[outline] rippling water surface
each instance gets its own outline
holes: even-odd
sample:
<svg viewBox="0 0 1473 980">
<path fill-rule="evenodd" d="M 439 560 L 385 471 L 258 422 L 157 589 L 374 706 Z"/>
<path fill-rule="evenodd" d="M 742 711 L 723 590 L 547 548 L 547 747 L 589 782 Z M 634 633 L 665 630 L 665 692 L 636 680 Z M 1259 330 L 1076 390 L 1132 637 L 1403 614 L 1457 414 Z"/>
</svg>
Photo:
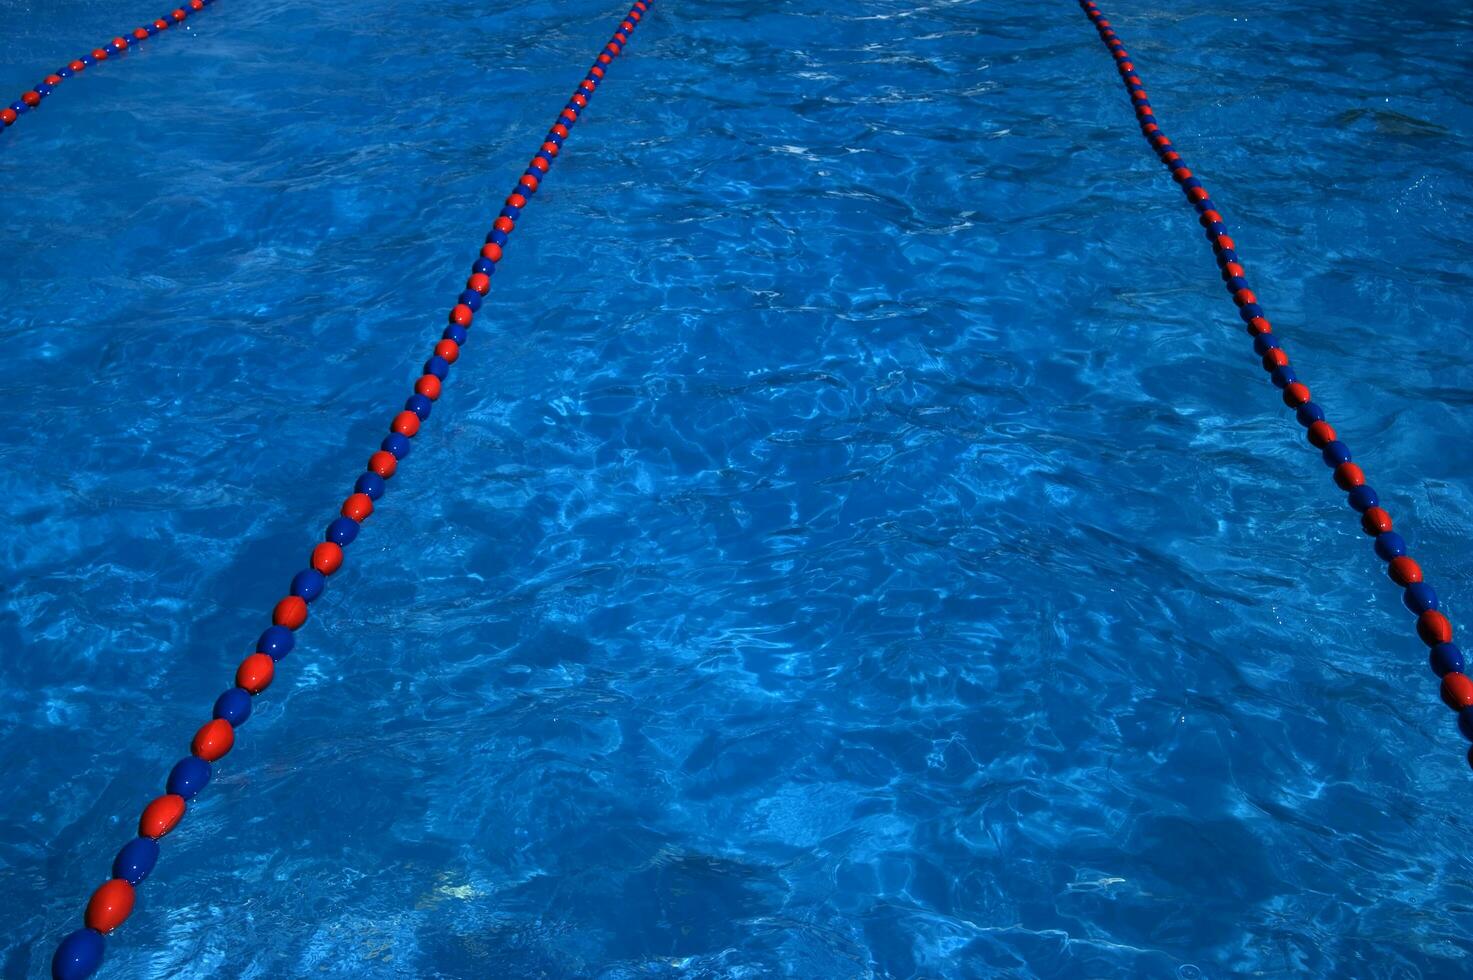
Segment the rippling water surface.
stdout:
<svg viewBox="0 0 1473 980">
<path fill-rule="evenodd" d="M 1188 208 L 1139 139 L 1108 57 L 1074 3 L 666 0 L 635 36 L 517 233 L 446 396 L 253 717 L 111 942 L 104 977 L 1009 977 L 1452 976 L 1473 966 L 1469 770 L 1395 590 L 1249 351 Z M 0 938 L 4 977 L 37 977 L 326 523 L 415 376 L 506 189 L 624 7 L 599 3 L 222 0 L 188 27 L 73 81 L 0 139 L 0 391 L 0 561 Z M 1472 13 L 1457 4 L 1246 0 L 1111 8 L 1166 127 L 1227 212 L 1257 288 L 1310 384 L 1389 502 L 1455 619 L 1473 623 L 1473 341 L 1469 265 Z M 137 0 L 7 2 L 0 82 L 13 92 L 160 7 Z"/>
</svg>

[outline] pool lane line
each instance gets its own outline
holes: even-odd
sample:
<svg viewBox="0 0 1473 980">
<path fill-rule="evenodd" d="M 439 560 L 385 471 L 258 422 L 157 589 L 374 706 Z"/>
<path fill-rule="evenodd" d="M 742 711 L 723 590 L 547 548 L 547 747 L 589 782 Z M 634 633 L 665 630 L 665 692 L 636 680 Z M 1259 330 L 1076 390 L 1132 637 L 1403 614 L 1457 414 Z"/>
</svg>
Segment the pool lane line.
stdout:
<svg viewBox="0 0 1473 980">
<path fill-rule="evenodd" d="M 1465 662 L 1461 650 L 1452 643 L 1453 629 L 1449 619 L 1440 611 L 1437 593 L 1424 579 L 1421 567 L 1409 554 L 1405 540 L 1393 530 L 1393 521 L 1343 441 L 1339 440 L 1323 409 L 1311 400 L 1310 389 L 1298 378 L 1246 278 L 1246 272 L 1220 212 L 1159 125 L 1137 71 L 1118 36 L 1093 0 L 1078 0 L 1114 58 L 1144 136 L 1197 211 L 1228 290 L 1253 340 L 1253 348 L 1274 385 L 1283 391 L 1283 400 L 1307 431 L 1307 438 L 1332 470 L 1334 482 L 1347 494 L 1347 504 L 1360 514 L 1362 531 L 1374 538 L 1374 551 L 1387 565 L 1388 577 L 1403 589 L 1403 603 L 1414 616 L 1417 635 L 1428 648 L 1431 670 L 1441 678 L 1440 697 L 1457 715 L 1458 728 L 1473 742 L 1473 681 L 1464 672 Z M 1470 748 L 1467 761 L 1473 767 L 1473 752 Z"/>
<path fill-rule="evenodd" d="M 103 960 L 104 936 L 126 920 L 134 905 L 136 888 L 154 868 L 160 853 L 158 841 L 179 825 L 189 803 L 211 779 L 211 765 L 232 750 L 236 729 L 250 718 L 252 699 L 271 685 L 277 664 L 294 647 L 294 632 L 307 622 L 309 604 L 321 595 L 328 579 L 342 564 L 345 549 L 356 537 L 410 447 L 468 337 L 468 331 L 519 217 L 559 154 L 563 144 L 604 77 L 606 68 L 624 49 L 633 31 L 653 5 L 653 0 L 636 0 L 561 112 L 495 220 L 465 287 L 449 314 L 449 321 L 402 411 L 394 416 L 388 434 L 342 505 L 341 515 L 328 526 L 324 540 L 311 551 L 309 566 L 293 577 L 288 594 L 274 606 L 271 625 L 258 639 L 255 650 L 240 663 L 232 686 L 215 701 L 212 718 L 194 734 L 190 754 L 174 766 L 167 779 L 166 792 L 145 806 L 139 822 L 139 834 L 120 849 L 112 866 L 112 877 L 93 892 L 86 909 L 83 927 L 62 938 L 53 957 L 52 974 L 59 980 L 77 980 L 95 973 Z"/>
<path fill-rule="evenodd" d="M 188 2 L 150 23 L 137 28 L 128 34 L 118 36 L 90 53 L 73 60 L 46 77 L 0 112 L 1 133 L 10 127 L 23 115 L 40 106 L 63 81 L 113 56 L 118 55 L 176 24 L 182 24 L 192 12 L 198 12 L 213 4 L 216 0 L 188 0 Z"/>
</svg>

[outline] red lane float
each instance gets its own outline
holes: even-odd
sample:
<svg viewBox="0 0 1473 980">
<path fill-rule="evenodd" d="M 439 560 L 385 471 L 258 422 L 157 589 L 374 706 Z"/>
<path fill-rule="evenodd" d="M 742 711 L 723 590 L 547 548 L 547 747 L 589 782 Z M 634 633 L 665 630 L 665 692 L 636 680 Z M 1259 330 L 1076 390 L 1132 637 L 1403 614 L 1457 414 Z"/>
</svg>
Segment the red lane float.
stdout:
<svg viewBox="0 0 1473 980">
<path fill-rule="evenodd" d="M 1351 460 L 1351 454 L 1295 372 L 1247 280 L 1246 271 L 1219 209 L 1161 128 L 1142 83 L 1139 72 L 1113 28 L 1093 0 L 1080 0 L 1080 5 L 1115 60 L 1144 137 L 1195 208 L 1222 273 L 1222 277 L 1253 342 L 1254 350 L 1274 385 L 1283 391 L 1282 399 L 1306 429 L 1306 438 L 1331 469 L 1335 484 L 1347 494 L 1347 504 L 1359 514 L 1362 531 L 1373 538 L 1376 554 L 1387 563 L 1387 576 L 1403 590 L 1403 604 L 1415 617 L 1417 637 L 1429 648 L 1429 665 L 1441 679 L 1440 696 L 1456 714 L 1462 734 L 1473 742 L 1473 681 L 1464 674 L 1464 654 L 1452 642 L 1453 630 L 1432 587 L 1424 581 L 1421 566 L 1407 555 L 1407 543 L 1394 529 L 1392 516 L 1381 504 L 1377 494 L 1367 483 L 1363 470 Z M 1468 762 L 1473 766 L 1473 749 L 1469 749 Z"/>
<path fill-rule="evenodd" d="M 136 887 L 153 870 L 160 851 L 156 842 L 170 833 L 184 817 L 188 802 L 209 782 L 212 764 L 234 749 L 236 729 L 250 718 L 252 699 L 274 681 L 275 665 L 295 647 L 294 632 L 307 622 L 309 604 L 323 593 L 327 579 L 343 565 L 344 549 L 354 541 L 412 444 L 467 340 L 469 330 L 517 221 L 606 73 L 604 67 L 621 53 L 630 33 L 652 6 L 651 0 L 637 0 L 570 99 L 506 201 L 474 263 L 467 285 L 450 311 L 449 320 L 403 410 L 395 415 L 380 449 L 373 453 L 323 540 L 312 549 L 307 567 L 293 577 L 289 594 L 274 606 L 271 626 L 257 639 L 256 648 L 237 668 L 234 685 L 216 700 L 213 719 L 198 729 L 192 743 L 192 754 L 177 763 L 167 779 L 167 793 L 148 804 L 138 822 L 139 836 L 125 845 L 114 860 L 112 877 L 96 891 L 88 905 L 83 928 L 70 933 L 59 943 L 52 961 L 53 978 L 79 980 L 94 973 L 102 963 L 105 934 L 118 926 L 132 910 Z M 182 8 L 172 15 L 177 22 L 185 16 Z"/>
<path fill-rule="evenodd" d="M 106 44 L 56 70 L 5 108 L 0 110 L 0 127 L 7 129 L 23 115 L 42 104 L 62 82 L 113 56 L 118 55 L 176 24 L 186 20 L 191 11 L 197 12 L 212 4 L 215 0 L 189 0 L 188 4 L 175 10 L 161 18 L 134 30 L 126 36 L 117 36 Z"/>
<path fill-rule="evenodd" d="M 85 914 L 85 921 L 88 927 L 100 933 L 106 934 L 122 923 L 132 911 L 135 900 L 134 887 L 126 880 L 114 878 L 99 886 L 90 899 Z"/>
<path fill-rule="evenodd" d="M 157 840 L 171 832 L 184 816 L 186 805 L 184 798 L 176 794 L 167 794 L 156 798 L 147 805 L 140 817 L 139 826 L 139 836 Z"/>
</svg>

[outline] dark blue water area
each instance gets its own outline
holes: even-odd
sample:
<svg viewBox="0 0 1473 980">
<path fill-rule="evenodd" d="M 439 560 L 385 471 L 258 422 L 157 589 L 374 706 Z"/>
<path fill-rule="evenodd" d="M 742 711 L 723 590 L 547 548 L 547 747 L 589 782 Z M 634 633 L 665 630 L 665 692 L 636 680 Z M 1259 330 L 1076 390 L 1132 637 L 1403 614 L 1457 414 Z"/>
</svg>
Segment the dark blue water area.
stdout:
<svg viewBox="0 0 1473 980">
<path fill-rule="evenodd" d="M 1258 366 L 1190 210 L 1140 138 L 1109 57 L 1075 3 L 663 0 L 618 61 L 518 229 L 444 396 L 280 671 L 109 943 L 102 977 L 1055 978 L 1463 976 L 1473 955 L 1473 776 L 1410 619 L 1340 492 Z M 404 400 L 507 190 L 625 8 L 598 3 L 220 1 L 185 27 L 72 80 L 0 138 L 0 392 L 0 678 L 0 973 L 37 978 L 253 640 Z M 1105 8 L 1133 53 L 1161 122 L 1222 207 L 1277 332 L 1403 530 L 1454 622 L 1473 623 L 1473 327 L 1467 219 L 1473 206 L 1473 12 L 1461 4 L 1243 0 Z M 164 8 L 135 0 L 6 4 L 0 82 L 11 92 Z"/>
</svg>

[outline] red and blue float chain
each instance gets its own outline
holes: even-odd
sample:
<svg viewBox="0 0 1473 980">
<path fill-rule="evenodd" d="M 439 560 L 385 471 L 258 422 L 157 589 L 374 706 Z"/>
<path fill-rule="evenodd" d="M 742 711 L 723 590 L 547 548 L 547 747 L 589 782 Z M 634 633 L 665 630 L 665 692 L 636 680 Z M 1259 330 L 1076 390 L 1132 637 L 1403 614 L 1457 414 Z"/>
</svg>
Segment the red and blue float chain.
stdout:
<svg viewBox="0 0 1473 980">
<path fill-rule="evenodd" d="M 150 23 L 137 28 L 127 35 L 118 36 L 89 54 L 85 54 L 53 72 L 7 107 L 0 110 L 0 124 L 7 128 L 14 124 L 20 116 L 39 106 L 63 81 L 112 56 L 118 55 L 176 24 L 184 22 L 192 12 L 197 12 L 212 4 L 215 0 L 188 0 L 188 2 Z"/>
<path fill-rule="evenodd" d="M 1298 422 L 1307 429 L 1307 438 L 1333 472 L 1334 482 L 1347 493 L 1347 504 L 1361 515 L 1361 528 L 1374 539 L 1375 552 L 1387 565 L 1389 578 L 1403 589 L 1403 602 L 1415 617 L 1417 635 L 1430 649 L 1429 660 L 1432 671 L 1441 678 L 1440 698 L 1458 714 L 1458 727 L 1469 740 L 1473 740 L 1473 681 L 1464 673 L 1465 659 L 1453 640 L 1452 624 L 1439 608 L 1439 599 L 1433 588 L 1424 581 L 1421 567 L 1407 552 L 1406 541 L 1394 531 L 1392 518 L 1326 417 L 1325 411 L 1311 399 L 1310 390 L 1297 376 L 1247 280 L 1246 273 L 1219 210 L 1160 127 L 1138 73 L 1123 44 L 1093 0 L 1080 0 L 1080 5 L 1113 55 L 1137 116 L 1142 133 L 1195 208 L 1217 260 L 1223 280 L 1253 341 L 1253 349 L 1288 407 L 1295 410 Z M 1472 748 L 1467 759 L 1473 765 Z"/>
<path fill-rule="evenodd" d="M 637 0 L 563 109 L 496 219 L 465 286 L 449 314 L 449 322 L 415 384 L 414 393 L 391 422 L 391 430 L 342 505 L 341 515 L 328 526 L 324 540 L 311 551 L 309 565 L 292 579 L 288 595 L 274 606 L 271 626 L 262 633 L 253 652 L 240 663 L 233 686 L 216 699 L 212 718 L 195 733 L 189 755 L 176 764 L 167 778 L 166 793 L 147 804 L 140 819 L 138 836 L 122 847 L 112 866 L 113 877 L 97 888 L 86 907 L 84 927 L 64 937 L 53 956 L 52 973 L 59 980 L 75 980 L 91 975 L 102 963 L 105 936 L 127 919 L 135 903 L 135 889 L 155 867 L 160 851 L 158 841 L 179 825 L 189 803 L 211 779 L 211 765 L 232 750 L 236 729 L 250 717 L 253 697 L 271 685 L 277 663 L 294 647 L 294 632 L 307 622 L 309 604 L 323 593 L 327 578 L 341 567 L 345 547 L 353 542 L 387 485 L 441 392 L 442 385 L 468 336 L 468 330 L 490 287 L 491 278 L 521 214 L 559 154 L 566 138 L 604 77 L 606 68 L 622 51 L 631 34 L 653 4 L 653 0 Z"/>
</svg>

